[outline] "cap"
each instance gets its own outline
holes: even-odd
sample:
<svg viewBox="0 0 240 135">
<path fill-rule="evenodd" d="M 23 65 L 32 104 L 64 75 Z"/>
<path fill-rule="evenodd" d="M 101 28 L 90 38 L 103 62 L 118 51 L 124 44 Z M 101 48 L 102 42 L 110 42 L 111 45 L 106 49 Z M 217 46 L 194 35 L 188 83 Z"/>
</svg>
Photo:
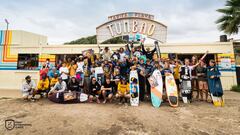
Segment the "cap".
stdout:
<svg viewBox="0 0 240 135">
<path fill-rule="evenodd" d="M 28 74 L 25 78 L 25 80 L 30 79 L 32 77 L 29 75 Z"/>
</svg>

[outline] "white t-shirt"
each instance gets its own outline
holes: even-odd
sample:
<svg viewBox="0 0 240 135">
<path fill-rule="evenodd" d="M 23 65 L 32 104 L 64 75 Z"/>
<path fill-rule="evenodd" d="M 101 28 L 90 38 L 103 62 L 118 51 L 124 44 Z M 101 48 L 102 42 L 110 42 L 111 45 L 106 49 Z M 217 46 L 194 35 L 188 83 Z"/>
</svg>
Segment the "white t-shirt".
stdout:
<svg viewBox="0 0 240 135">
<path fill-rule="evenodd" d="M 60 73 L 63 80 L 69 79 L 68 78 L 68 74 L 65 73 L 69 73 L 69 71 L 67 67 L 61 67 L 59 70 Z M 63 72 L 64 72 L 64 73 L 63 74 Z"/>
<path fill-rule="evenodd" d="M 125 56 L 127 55 L 123 52 L 124 53 L 120 53 L 120 60 L 123 61 Z"/>
<path fill-rule="evenodd" d="M 84 61 L 83 63 L 83 61 L 81 62 L 77 62 L 77 64 L 78 68 L 77 68 L 76 72 L 83 72 Z"/>
</svg>

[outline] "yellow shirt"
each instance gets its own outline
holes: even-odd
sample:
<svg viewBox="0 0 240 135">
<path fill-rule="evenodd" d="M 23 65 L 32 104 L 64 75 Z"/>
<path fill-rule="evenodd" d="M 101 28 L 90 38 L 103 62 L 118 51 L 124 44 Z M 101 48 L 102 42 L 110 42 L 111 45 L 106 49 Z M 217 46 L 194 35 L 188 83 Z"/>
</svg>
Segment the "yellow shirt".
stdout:
<svg viewBox="0 0 240 135">
<path fill-rule="evenodd" d="M 76 74 L 77 64 L 73 64 L 75 65 L 71 65 L 68 67 L 69 71 L 69 75 L 71 76 L 75 76 Z"/>
<path fill-rule="evenodd" d="M 54 86 L 58 81 L 58 78 L 52 78 L 50 84 L 50 86 Z"/>
<path fill-rule="evenodd" d="M 47 78 L 44 80 L 40 80 L 38 83 L 37 89 L 40 90 L 47 90 L 49 87 L 49 79 Z"/>
<path fill-rule="evenodd" d="M 126 93 L 124 92 L 129 93 L 129 86 L 130 88 L 129 83 L 125 84 L 118 83 L 118 92 L 122 94 Z"/>
<path fill-rule="evenodd" d="M 174 68 L 174 79 L 180 79 L 180 72 L 179 74 L 180 70 L 180 65 L 179 65 L 175 67 Z"/>
</svg>

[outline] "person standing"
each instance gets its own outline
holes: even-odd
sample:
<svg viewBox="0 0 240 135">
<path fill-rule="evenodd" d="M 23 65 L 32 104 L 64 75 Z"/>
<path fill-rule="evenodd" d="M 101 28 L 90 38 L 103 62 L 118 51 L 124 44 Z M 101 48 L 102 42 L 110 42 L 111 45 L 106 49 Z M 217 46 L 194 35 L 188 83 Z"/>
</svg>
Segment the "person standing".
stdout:
<svg viewBox="0 0 240 135">
<path fill-rule="evenodd" d="M 75 61 L 73 59 L 68 67 L 70 77 L 76 76 L 76 71 L 78 66 L 77 65 Z"/>
<path fill-rule="evenodd" d="M 204 62 L 202 61 L 200 61 L 200 66 L 199 64 L 196 68 L 196 73 L 198 78 L 199 92 L 201 97 L 201 101 L 207 101 L 208 95 L 208 91 L 207 76 L 207 69 Z M 205 99 L 203 99 L 203 92 L 205 95 Z M 198 98 L 199 100 L 199 97 Z"/>
<path fill-rule="evenodd" d="M 150 59 L 147 59 L 145 67 L 145 80 L 148 80 L 148 79 L 151 75 L 151 74 L 153 71 L 153 65 L 152 67 Z M 149 100 L 151 95 L 150 93 L 151 87 L 149 82 L 147 81 L 146 82 L 147 89 L 147 93 L 149 97 Z"/>
<path fill-rule="evenodd" d="M 143 55 L 146 55 L 146 58 L 152 60 L 154 54 L 156 50 L 156 45 L 154 49 L 150 51 L 150 48 L 148 47 L 147 46 L 146 51 L 143 44 L 141 44 Z"/>
<path fill-rule="evenodd" d="M 214 60 L 210 60 L 209 63 L 209 67 L 207 69 L 207 78 L 208 82 L 209 90 L 211 94 L 212 95 L 218 97 L 222 97 L 223 95 L 223 91 L 221 82 L 220 78 L 221 74 L 218 69 L 216 65 Z"/>
<path fill-rule="evenodd" d="M 59 73 L 60 71 L 60 76 L 62 79 L 62 80 L 66 82 L 66 85 L 68 83 L 69 75 L 69 70 L 66 66 L 66 63 L 64 63 L 63 63 L 61 68 L 60 66 Z"/>
</svg>

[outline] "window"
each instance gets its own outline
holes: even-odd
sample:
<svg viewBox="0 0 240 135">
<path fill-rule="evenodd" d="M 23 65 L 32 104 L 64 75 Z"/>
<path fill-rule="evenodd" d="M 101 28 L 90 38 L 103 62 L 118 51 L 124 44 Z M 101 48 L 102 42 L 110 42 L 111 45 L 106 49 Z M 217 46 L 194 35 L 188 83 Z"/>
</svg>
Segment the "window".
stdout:
<svg viewBox="0 0 240 135">
<path fill-rule="evenodd" d="M 37 54 L 18 54 L 18 56 L 17 69 L 21 69 L 32 70 L 34 70 L 38 68 L 39 59 L 38 61 L 39 58 L 39 55 Z"/>
</svg>

